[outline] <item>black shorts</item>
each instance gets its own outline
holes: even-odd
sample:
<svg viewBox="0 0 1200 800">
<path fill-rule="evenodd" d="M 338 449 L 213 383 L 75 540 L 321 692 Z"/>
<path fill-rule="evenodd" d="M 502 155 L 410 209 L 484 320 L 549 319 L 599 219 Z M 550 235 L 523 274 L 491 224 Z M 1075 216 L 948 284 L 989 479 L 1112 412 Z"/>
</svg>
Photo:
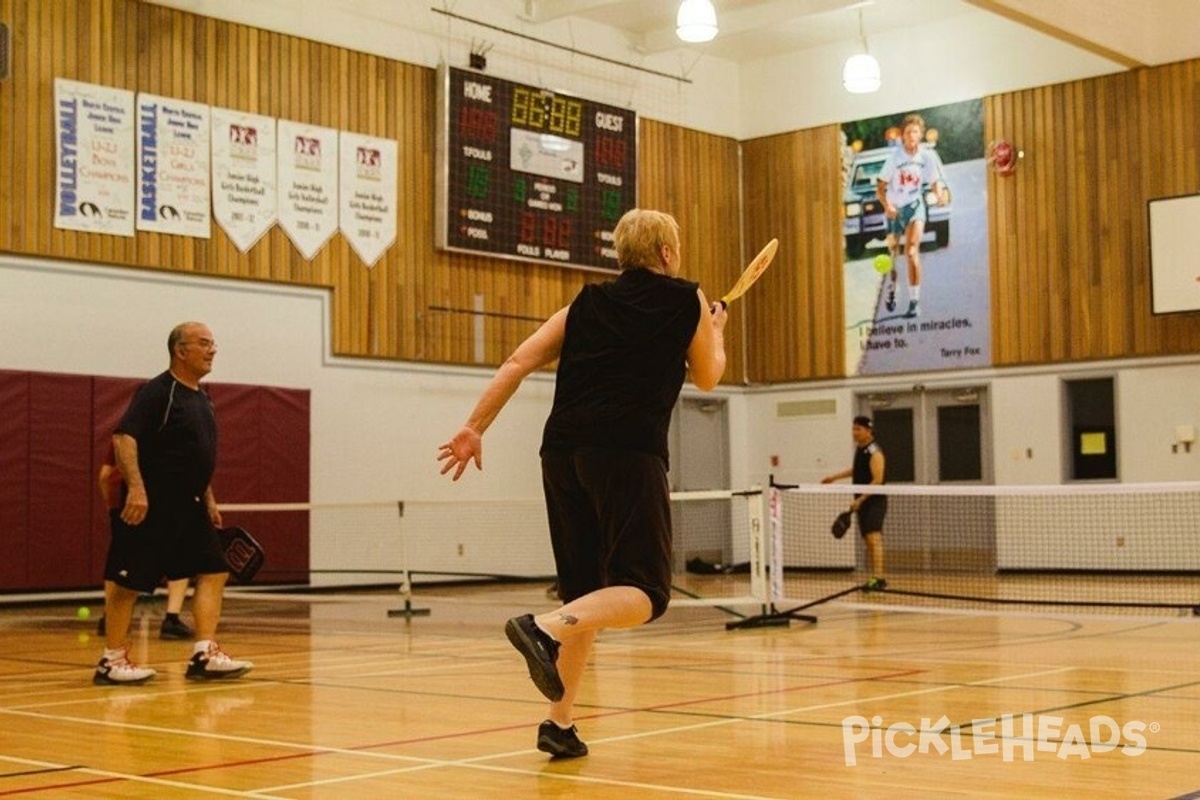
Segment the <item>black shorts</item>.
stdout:
<svg viewBox="0 0 1200 800">
<path fill-rule="evenodd" d="M 858 523 L 860 535 L 864 536 L 870 533 L 882 533 L 883 525 L 887 510 L 887 495 L 872 495 L 863 501 L 857 512 Z"/>
<path fill-rule="evenodd" d="M 653 620 L 667 611 L 671 587 L 671 529 L 670 494 L 665 461 L 659 456 L 639 452 L 590 448 L 569 452 L 547 452 L 542 455 L 543 483 L 560 597 L 566 602 L 608 586 L 631 586 L 643 590 L 651 600 Z"/>
<path fill-rule="evenodd" d="M 193 577 L 199 574 L 212 574 L 228 572 L 219 539 L 202 501 L 196 499 L 174 504 L 152 502 L 147 517 L 140 525 L 131 526 L 120 520 L 120 509 L 110 510 L 111 538 L 105 569 L 104 578 L 126 588 L 140 592 L 152 592 L 164 578 L 170 580 Z"/>
</svg>

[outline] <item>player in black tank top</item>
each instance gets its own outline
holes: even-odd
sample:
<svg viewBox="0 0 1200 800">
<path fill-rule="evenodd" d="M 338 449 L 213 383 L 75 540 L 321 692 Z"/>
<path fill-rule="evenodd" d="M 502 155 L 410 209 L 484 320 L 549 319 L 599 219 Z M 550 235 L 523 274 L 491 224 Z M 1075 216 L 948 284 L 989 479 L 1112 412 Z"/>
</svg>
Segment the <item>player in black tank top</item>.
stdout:
<svg viewBox="0 0 1200 800">
<path fill-rule="evenodd" d="M 558 360 L 555 395 L 541 445 L 543 485 L 562 607 L 548 614 L 516 616 L 505 627 L 509 639 L 525 658 L 532 680 L 551 702 L 547 720 L 539 727 L 537 747 L 555 757 L 579 757 L 588 753 L 573 726 L 573 701 L 596 634 L 600 629 L 635 627 L 658 617 L 666 610 L 670 595 L 671 527 L 667 473 L 667 433 L 671 412 L 686 377 L 705 392 L 717 385 L 724 371 L 724 308 L 711 306 L 696 284 L 680 279 L 680 239 L 676 220 L 663 212 L 634 209 L 624 215 L 613 232 L 621 273 L 614 281 L 585 286 L 569 306 L 558 311 L 510 356 L 486 388 L 466 424 L 440 448 L 441 472 L 458 479 L 471 461 L 481 468 L 482 436 L 527 374 Z"/>
<path fill-rule="evenodd" d="M 883 525 L 887 509 L 887 496 L 859 492 L 855 494 L 849 510 L 857 515 L 860 532 L 865 542 L 870 575 L 867 588 L 883 588 L 886 584 L 883 578 L 884 568 Z M 854 418 L 852 426 L 852 437 L 856 447 L 851 468 L 826 476 L 821 482 L 826 483 L 850 477 L 855 486 L 884 485 L 886 463 L 883 451 L 874 439 L 873 424 L 869 417 L 859 416 Z"/>
</svg>

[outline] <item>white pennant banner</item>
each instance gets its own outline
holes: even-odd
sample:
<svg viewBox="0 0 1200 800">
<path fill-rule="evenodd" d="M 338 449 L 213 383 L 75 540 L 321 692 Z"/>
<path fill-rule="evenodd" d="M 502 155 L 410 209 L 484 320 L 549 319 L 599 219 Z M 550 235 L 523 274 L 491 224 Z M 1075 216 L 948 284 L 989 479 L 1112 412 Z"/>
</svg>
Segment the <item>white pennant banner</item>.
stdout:
<svg viewBox="0 0 1200 800">
<path fill-rule="evenodd" d="M 136 178 L 134 132 L 134 94 L 130 91 L 55 78 L 56 176 L 54 224 L 56 228 L 131 237 L 135 235 L 135 184 Z"/>
<path fill-rule="evenodd" d="M 338 130 L 279 119 L 278 126 L 278 171 L 279 219 L 281 227 L 306 259 L 312 260 L 337 229 L 338 209 Z"/>
<path fill-rule="evenodd" d="M 278 220 L 276 141 L 276 122 L 274 118 L 219 108 L 212 108 L 212 161 L 213 211 L 216 221 L 242 253 L 246 253 Z"/>
<path fill-rule="evenodd" d="M 398 162 L 398 141 L 381 139 L 342 131 L 340 135 L 340 199 L 339 228 L 353 249 L 367 266 L 372 267 L 395 240 L 397 227 L 396 221 Z"/>
<path fill-rule="evenodd" d="M 137 230 L 179 235 L 206 239 L 211 237 L 210 150 L 211 132 L 209 106 L 140 92 L 137 99 L 138 151 L 139 178 L 138 183 Z"/>
</svg>

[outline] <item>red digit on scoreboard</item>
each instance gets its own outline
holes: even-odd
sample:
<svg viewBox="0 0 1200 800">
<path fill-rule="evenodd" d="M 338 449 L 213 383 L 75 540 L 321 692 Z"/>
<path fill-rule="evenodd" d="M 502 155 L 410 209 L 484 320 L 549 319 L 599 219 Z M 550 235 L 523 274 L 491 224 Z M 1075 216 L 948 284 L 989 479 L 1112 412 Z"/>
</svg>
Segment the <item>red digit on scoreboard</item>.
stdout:
<svg viewBox="0 0 1200 800">
<path fill-rule="evenodd" d="M 535 213 L 526 211 L 521 214 L 520 226 L 518 238 L 518 241 L 524 243 L 531 243 L 536 241 L 537 237 L 537 218 Z"/>
<path fill-rule="evenodd" d="M 566 249 L 570 246 L 571 223 L 570 219 L 548 216 L 544 219 L 542 240 L 545 247 Z"/>
</svg>

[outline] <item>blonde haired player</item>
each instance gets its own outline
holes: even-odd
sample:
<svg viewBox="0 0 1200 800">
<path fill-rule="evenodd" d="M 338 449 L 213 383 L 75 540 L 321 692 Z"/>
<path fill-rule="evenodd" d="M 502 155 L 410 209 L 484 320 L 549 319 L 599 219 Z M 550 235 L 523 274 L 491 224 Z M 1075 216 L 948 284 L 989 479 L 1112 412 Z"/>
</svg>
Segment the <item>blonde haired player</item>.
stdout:
<svg viewBox="0 0 1200 800">
<path fill-rule="evenodd" d="M 726 367 L 723 334 L 727 313 L 720 303 L 711 306 L 697 284 L 679 278 L 681 263 L 679 229 L 674 217 L 658 211 L 635 209 L 624 214 L 613 232 L 621 273 L 612 281 L 585 286 L 568 307 L 562 308 L 514 351 L 491 380 L 462 428 L 440 448 L 441 472 L 458 480 L 470 462 L 482 469 L 482 436 L 529 373 L 558 359 L 554 399 L 541 444 L 542 475 L 559 592 L 564 605 L 551 613 L 513 617 L 506 625 L 506 636 L 525 659 L 532 681 L 551 702 L 546 720 L 538 727 L 537 748 L 556 758 L 575 758 L 589 753 L 573 724 L 573 706 L 596 634 L 602 628 L 628 628 L 646 623 L 664 614 L 670 598 L 671 549 L 667 432 L 671 414 L 685 377 L 706 392 L 717 385 Z"/>
</svg>

